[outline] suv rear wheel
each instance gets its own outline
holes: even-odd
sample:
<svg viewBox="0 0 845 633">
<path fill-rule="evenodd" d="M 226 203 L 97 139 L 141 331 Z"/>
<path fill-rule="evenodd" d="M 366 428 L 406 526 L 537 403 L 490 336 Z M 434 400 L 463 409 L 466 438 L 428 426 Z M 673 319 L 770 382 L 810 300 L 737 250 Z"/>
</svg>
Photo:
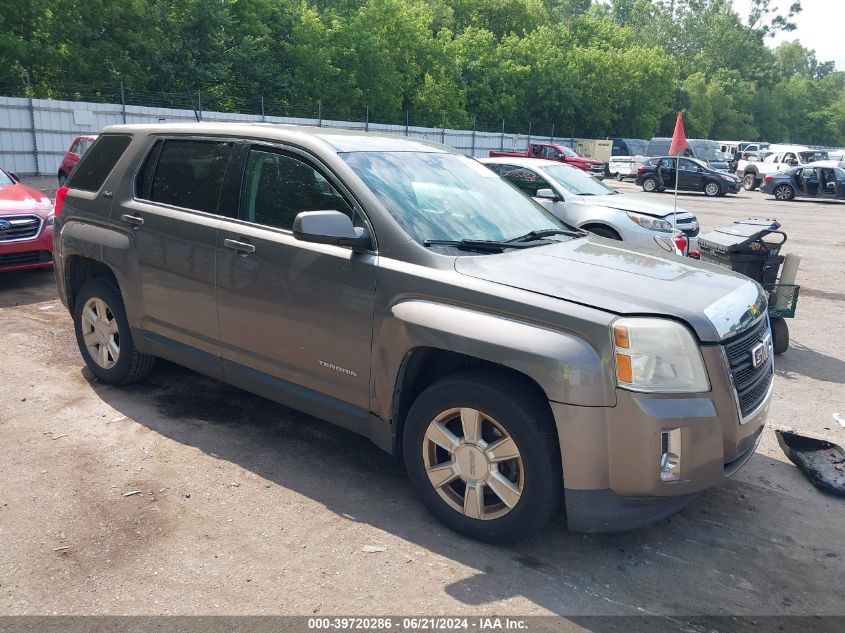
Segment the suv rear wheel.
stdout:
<svg viewBox="0 0 845 633">
<path fill-rule="evenodd" d="M 86 281 L 77 296 L 74 311 L 74 327 L 79 348 L 88 367 L 98 380 L 107 384 L 118 385 L 137 381 L 147 376 L 153 367 L 154 357 L 139 353 L 135 347 L 126 316 L 122 296 L 115 283 L 102 277 Z"/>
<path fill-rule="evenodd" d="M 563 498 L 563 485 L 558 440 L 547 404 L 531 388 L 517 380 L 489 371 L 461 373 L 444 379 L 428 387 L 415 401 L 408 415 L 403 436 L 404 461 L 411 482 L 430 511 L 447 526 L 470 537 L 493 542 L 511 541 L 539 530 L 557 511 Z"/>
</svg>

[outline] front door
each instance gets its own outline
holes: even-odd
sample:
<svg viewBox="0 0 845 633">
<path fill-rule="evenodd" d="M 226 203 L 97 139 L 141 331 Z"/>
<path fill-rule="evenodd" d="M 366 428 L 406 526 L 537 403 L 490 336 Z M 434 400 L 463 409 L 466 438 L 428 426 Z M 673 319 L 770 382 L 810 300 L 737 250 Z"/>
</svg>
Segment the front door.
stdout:
<svg viewBox="0 0 845 633">
<path fill-rule="evenodd" d="M 836 195 L 836 176 L 832 168 L 819 168 L 819 197 L 823 197 L 834 198 Z"/>
<path fill-rule="evenodd" d="M 300 151 L 254 144 L 246 154 L 237 219 L 223 219 L 217 242 L 215 262 L 217 270 L 217 304 L 224 373 L 229 380 L 306 411 L 340 422 L 334 415 L 324 415 L 322 407 L 353 408 L 352 416 L 368 413 L 372 323 L 375 298 L 375 253 L 353 252 L 350 248 L 297 241 L 291 231 L 295 215 L 306 210 L 337 210 L 348 214 L 357 223 L 365 222 L 350 197 L 328 170 Z"/>
<path fill-rule="evenodd" d="M 688 159 L 680 159 L 680 169 L 678 179 L 678 185 L 680 190 L 689 191 L 699 191 L 703 189 L 703 170 L 700 165 Z"/>
<path fill-rule="evenodd" d="M 845 170 L 837 167 L 833 169 L 835 176 L 835 197 L 838 199 L 845 199 Z"/>
</svg>

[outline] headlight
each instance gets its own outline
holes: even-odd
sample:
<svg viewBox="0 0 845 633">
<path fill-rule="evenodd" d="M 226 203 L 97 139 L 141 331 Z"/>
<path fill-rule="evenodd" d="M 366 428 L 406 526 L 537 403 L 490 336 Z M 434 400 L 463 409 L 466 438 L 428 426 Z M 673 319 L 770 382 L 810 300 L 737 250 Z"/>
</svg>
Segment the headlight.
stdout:
<svg viewBox="0 0 845 633">
<path fill-rule="evenodd" d="M 627 212 L 627 217 L 642 227 L 647 229 L 659 231 L 670 232 L 672 231 L 672 226 L 670 222 L 660 219 L 645 215 L 635 214 L 637 213 Z"/>
<path fill-rule="evenodd" d="M 55 215 L 54 217 L 54 212 L 51 211 L 45 218 L 44 222 L 44 226 L 52 226 L 54 223 Z"/>
<path fill-rule="evenodd" d="M 612 325 L 612 333 L 617 380 L 619 386 L 632 391 L 670 393 L 696 393 L 709 391 L 710 387 L 705 367 L 698 345 L 688 328 L 674 321 L 658 318 L 620 318 Z"/>
<path fill-rule="evenodd" d="M 730 175 L 724 174 L 720 175 L 723 179 L 728 181 L 731 182 L 737 181 L 738 179 Z"/>
</svg>

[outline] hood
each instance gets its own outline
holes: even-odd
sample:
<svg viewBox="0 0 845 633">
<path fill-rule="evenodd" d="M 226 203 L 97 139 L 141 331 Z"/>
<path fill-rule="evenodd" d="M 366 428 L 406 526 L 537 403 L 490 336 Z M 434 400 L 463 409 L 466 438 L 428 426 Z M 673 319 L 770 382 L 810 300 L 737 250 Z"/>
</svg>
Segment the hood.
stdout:
<svg viewBox="0 0 845 633">
<path fill-rule="evenodd" d="M 577 196 L 569 193 L 566 198 L 567 203 L 581 204 L 591 206 L 598 206 L 627 211 L 663 218 L 673 213 L 673 206 L 655 202 L 649 197 L 632 194 L 613 194 L 597 196 Z M 680 207 L 676 210 L 679 216 L 694 216 L 690 212 Z"/>
<path fill-rule="evenodd" d="M 718 171 L 727 172 L 731 172 L 727 161 L 708 161 L 708 165 L 713 169 Z"/>
<path fill-rule="evenodd" d="M 9 185 L 0 185 L 0 216 L 24 213 L 32 213 L 43 218 L 53 210 L 53 202 L 43 193 L 19 183 Z"/>
<path fill-rule="evenodd" d="M 585 164 L 603 164 L 603 161 L 587 157 L 581 156 L 577 156 L 579 157 L 569 159 L 574 162 L 581 162 Z"/>
<path fill-rule="evenodd" d="M 589 306 L 621 315 L 657 315 L 678 317 L 688 323 L 704 342 L 718 342 L 733 332 L 742 330 L 766 309 L 766 299 L 760 287 L 752 280 L 722 268 L 667 254 L 663 255 L 623 246 L 618 242 L 591 236 L 554 244 L 495 255 L 456 258 L 455 268 L 457 272 L 476 278 Z"/>
</svg>

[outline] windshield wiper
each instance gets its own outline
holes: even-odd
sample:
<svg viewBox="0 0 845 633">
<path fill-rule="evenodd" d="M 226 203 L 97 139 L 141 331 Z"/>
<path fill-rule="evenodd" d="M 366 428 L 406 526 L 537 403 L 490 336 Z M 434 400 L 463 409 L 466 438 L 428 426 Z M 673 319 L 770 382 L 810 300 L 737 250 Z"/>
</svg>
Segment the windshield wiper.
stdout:
<svg viewBox="0 0 845 633">
<path fill-rule="evenodd" d="M 524 235 L 509 239 L 505 243 L 512 245 L 521 243 L 532 242 L 556 235 L 564 235 L 572 237 L 581 237 L 587 235 L 587 232 L 577 229 L 544 229 L 542 230 L 534 230 Z"/>
<path fill-rule="evenodd" d="M 484 252 L 502 252 L 506 249 L 511 248 L 528 248 L 534 246 L 540 245 L 547 242 L 522 243 L 518 242 L 485 240 L 461 239 L 463 240 L 427 240 L 423 243 L 426 247 L 435 246 L 451 246 L 463 250 L 472 250 Z"/>
</svg>

